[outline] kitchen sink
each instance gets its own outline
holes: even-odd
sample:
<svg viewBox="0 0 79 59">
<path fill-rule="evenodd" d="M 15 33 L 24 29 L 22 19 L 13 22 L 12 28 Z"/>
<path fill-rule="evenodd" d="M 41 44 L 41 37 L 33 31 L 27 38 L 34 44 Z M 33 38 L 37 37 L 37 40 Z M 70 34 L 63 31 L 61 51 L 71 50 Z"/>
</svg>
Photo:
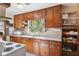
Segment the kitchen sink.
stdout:
<svg viewBox="0 0 79 59">
<path fill-rule="evenodd" d="M 13 47 L 8 47 L 4 49 L 3 52 L 7 52 L 12 50 L 13 49 L 15 48 Z"/>
<path fill-rule="evenodd" d="M 14 47 L 20 47 L 22 45 L 18 44 Z"/>
</svg>

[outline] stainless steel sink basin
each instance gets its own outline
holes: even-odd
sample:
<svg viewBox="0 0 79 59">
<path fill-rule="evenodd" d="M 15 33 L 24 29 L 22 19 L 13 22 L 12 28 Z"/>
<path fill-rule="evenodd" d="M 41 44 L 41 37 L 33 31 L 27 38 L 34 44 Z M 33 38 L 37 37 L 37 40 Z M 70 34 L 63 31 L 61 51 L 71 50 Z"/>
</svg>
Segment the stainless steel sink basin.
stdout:
<svg viewBox="0 0 79 59">
<path fill-rule="evenodd" d="M 7 52 L 12 50 L 13 49 L 15 48 L 13 47 L 8 47 L 4 49 L 3 52 Z"/>
<path fill-rule="evenodd" d="M 22 45 L 18 44 L 14 47 L 20 47 Z"/>
</svg>

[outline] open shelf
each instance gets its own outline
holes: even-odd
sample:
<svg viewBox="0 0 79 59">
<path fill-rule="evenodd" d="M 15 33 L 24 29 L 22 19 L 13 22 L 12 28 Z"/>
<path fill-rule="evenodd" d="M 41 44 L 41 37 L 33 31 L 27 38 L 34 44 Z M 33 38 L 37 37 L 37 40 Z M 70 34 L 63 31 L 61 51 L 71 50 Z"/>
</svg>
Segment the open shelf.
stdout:
<svg viewBox="0 0 79 59">
<path fill-rule="evenodd" d="M 73 50 L 74 52 L 78 51 L 78 27 L 79 25 L 74 24 L 76 25 L 72 24 L 63 24 L 62 27 L 62 41 L 63 47 L 62 45 L 62 50 L 66 52 L 63 52 L 63 54 L 68 55 L 66 56 L 71 55 L 73 54 L 74 56 Z M 69 53 L 70 53 L 71 51 L 71 54 L 66 54 Z"/>
</svg>

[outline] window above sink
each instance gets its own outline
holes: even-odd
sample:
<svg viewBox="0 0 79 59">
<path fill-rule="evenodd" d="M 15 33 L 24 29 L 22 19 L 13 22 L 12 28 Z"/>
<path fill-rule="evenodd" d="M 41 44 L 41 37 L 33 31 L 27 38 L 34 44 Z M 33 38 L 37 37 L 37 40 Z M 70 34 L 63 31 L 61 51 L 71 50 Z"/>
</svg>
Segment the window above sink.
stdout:
<svg viewBox="0 0 79 59">
<path fill-rule="evenodd" d="M 28 21 L 28 31 L 31 32 L 44 32 L 45 30 L 45 19 L 43 18 L 39 18 L 41 19 L 35 19 Z"/>
</svg>

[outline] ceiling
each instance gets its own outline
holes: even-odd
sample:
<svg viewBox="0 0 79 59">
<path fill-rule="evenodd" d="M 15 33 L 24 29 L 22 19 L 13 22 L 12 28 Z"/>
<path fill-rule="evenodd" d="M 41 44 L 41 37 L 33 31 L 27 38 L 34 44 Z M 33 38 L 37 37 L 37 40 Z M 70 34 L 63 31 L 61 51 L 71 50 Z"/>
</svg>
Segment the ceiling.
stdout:
<svg viewBox="0 0 79 59">
<path fill-rule="evenodd" d="M 57 3 L 30 3 L 30 5 L 27 5 L 22 8 L 17 8 L 19 7 L 15 6 L 15 3 L 11 3 L 11 6 L 6 9 L 6 14 L 8 17 L 12 17 L 14 15 L 23 13 L 32 11 L 45 8 L 57 5 L 60 5 Z"/>
</svg>

